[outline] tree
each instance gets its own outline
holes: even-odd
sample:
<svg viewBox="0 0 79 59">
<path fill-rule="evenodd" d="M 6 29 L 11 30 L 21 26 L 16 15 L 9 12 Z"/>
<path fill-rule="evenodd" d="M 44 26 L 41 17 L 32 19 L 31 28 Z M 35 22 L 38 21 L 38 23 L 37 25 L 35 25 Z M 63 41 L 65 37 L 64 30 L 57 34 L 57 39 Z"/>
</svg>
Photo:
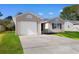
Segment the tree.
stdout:
<svg viewBox="0 0 79 59">
<path fill-rule="evenodd" d="M 4 19 L 6 20 L 12 20 L 12 16 L 9 16 Z"/>
<path fill-rule="evenodd" d="M 0 11 L 0 16 L 4 16 L 3 15 Z"/>
<path fill-rule="evenodd" d="M 12 16 L 8 16 L 3 19 L 3 23 L 6 27 L 6 30 L 9 31 L 15 30 L 15 24 L 14 24 Z"/>
<path fill-rule="evenodd" d="M 64 19 L 65 20 L 79 20 L 79 5 L 71 5 L 73 6 L 68 6 L 64 8 L 63 9 L 63 10 L 60 15 L 60 17 Z"/>
</svg>

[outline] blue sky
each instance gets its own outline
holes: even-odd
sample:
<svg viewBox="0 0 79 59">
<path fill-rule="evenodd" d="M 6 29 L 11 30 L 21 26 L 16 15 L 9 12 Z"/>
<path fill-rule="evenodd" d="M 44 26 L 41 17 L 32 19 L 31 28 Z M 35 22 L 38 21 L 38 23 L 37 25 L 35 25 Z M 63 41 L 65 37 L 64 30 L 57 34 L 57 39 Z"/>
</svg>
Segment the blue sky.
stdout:
<svg viewBox="0 0 79 59">
<path fill-rule="evenodd" d="M 12 15 L 10 16 L 14 16 L 19 12 L 24 12 L 22 13 L 28 12 L 32 12 L 36 14 L 37 15 L 41 16 L 43 18 L 52 18 L 56 17 L 60 15 L 60 10 L 61 12 L 63 8 L 67 6 L 70 6 L 72 4 L 3 4 L 1 5 L 0 3 L 0 12 L 2 12 L 3 16 L 0 18 L 2 18 Z"/>
</svg>

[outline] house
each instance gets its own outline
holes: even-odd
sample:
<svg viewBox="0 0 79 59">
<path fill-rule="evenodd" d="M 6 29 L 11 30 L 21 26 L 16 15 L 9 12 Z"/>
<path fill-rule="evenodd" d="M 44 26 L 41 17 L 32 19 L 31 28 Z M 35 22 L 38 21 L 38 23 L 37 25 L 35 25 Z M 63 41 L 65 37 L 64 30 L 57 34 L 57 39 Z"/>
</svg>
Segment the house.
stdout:
<svg viewBox="0 0 79 59">
<path fill-rule="evenodd" d="M 0 24 L 0 32 L 5 31 L 6 28 L 5 27 L 3 24 Z"/>
<path fill-rule="evenodd" d="M 41 21 L 40 17 L 37 16 L 32 13 L 24 13 L 26 14 L 17 15 L 17 16 L 13 18 L 15 23 L 15 28 L 17 36 L 18 35 L 34 35 L 41 34 Z"/>
<path fill-rule="evenodd" d="M 64 23 L 64 31 L 75 31 L 79 32 L 79 21 L 75 21 L 71 20 L 73 21 L 67 20 L 65 20 Z"/>
<path fill-rule="evenodd" d="M 64 23 L 64 19 L 63 21 L 60 17 L 56 17 L 56 18 L 49 20 L 48 20 L 44 22 L 45 26 L 42 28 L 44 28 L 43 33 L 53 33 L 62 32 L 64 28 L 63 29 L 64 25 L 63 27 Z"/>
<path fill-rule="evenodd" d="M 13 20 L 10 20 L 10 23 L 7 24 L 7 30 L 12 31 L 16 30 L 15 29 L 15 24 Z"/>
<path fill-rule="evenodd" d="M 32 13 L 23 13 L 25 14 L 18 15 L 15 17 L 13 19 L 15 23 L 16 34 L 19 35 L 39 35 L 43 33 L 48 33 L 57 32 L 61 32 L 63 30 L 63 26 L 62 26 L 64 23 L 62 19 L 61 18 L 57 18 L 47 21 L 45 21 L 38 16 Z"/>
<path fill-rule="evenodd" d="M 7 30 L 6 29 L 6 27 L 4 25 L 2 20 L 0 20 L 0 32 Z"/>
</svg>

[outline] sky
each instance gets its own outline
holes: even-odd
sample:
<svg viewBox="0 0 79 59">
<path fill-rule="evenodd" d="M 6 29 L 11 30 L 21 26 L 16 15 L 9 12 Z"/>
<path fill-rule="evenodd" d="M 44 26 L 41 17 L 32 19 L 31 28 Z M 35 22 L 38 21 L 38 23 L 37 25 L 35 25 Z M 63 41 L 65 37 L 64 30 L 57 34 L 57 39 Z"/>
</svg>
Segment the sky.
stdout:
<svg viewBox="0 0 79 59">
<path fill-rule="evenodd" d="M 4 15 L 1 17 L 0 18 L 4 18 L 8 16 L 13 16 L 13 17 L 19 12 L 28 13 L 26 12 L 31 12 L 35 14 L 40 16 L 42 18 L 51 18 L 58 17 L 59 16 L 61 11 L 62 11 L 64 7 L 72 5 L 70 4 L 0 4 L 0 12 Z"/>
</svg>

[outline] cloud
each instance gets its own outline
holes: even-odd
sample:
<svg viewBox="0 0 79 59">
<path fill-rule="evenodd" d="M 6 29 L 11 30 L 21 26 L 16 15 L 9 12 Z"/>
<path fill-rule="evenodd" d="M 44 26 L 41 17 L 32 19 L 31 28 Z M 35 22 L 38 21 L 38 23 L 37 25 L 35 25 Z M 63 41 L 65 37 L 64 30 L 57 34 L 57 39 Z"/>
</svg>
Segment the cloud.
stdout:
<svg viewBox="0 0 79 59">
<path fill-rule="evenodd" d="M 50 16 L 51 15 L 55 14 L 53 12 L 49 12 Z"/>
<path fill-rule="evenodd" d="M 58 12 L 62 12 L 63 10 L 62 9 Z"/>
<path fill-rule="evenodd" d="M 44 14 L 40 12 L 37 14 L 42 15 Z"/>
</svg>

